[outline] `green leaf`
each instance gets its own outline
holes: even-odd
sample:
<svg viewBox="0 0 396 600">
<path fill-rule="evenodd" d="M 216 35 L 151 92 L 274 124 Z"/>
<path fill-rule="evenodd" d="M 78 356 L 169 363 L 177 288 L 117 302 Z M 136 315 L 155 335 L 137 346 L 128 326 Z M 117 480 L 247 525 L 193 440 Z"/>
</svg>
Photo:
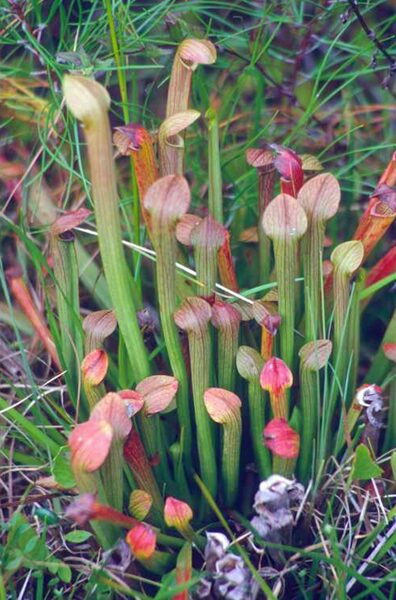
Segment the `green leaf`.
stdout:
<svg viewBox="0 0 396 600">
<path fill-rule="evenodd" d="M 72 575 L 72 573 L 70 567 L 65 564 L 61 564 L 59 567 L 57 574 L 61 580 L 65 583 L 70 583 Z"/>
<path fill-rule="evenodd" d="M 14 571 L 18 570 L 22 563 L 23 557 L 22 553 L 18 550 L 14 550 L 10 555 L 10 559 L 6 561 L 5 568 L 8 571 Z"/>
<path fill-rule="evenodd" d="M 92 536 L 91 532 L 80 530 L 75 530 L 70 532 L 65 535 L 65 540 L 70 543 L 78 544 L 84 542 Z"/>
<path fill-rule="evenodd" d="M 39 541 L 39 539 L 38 538 L 34 536 L 29 539 L 24 546 L 24 552 L 27 554 L 29 554 L 33 552 L 37 545 Z"/>
<path fill-rule="evenodd" d="M 59 523 L 59 517 L 52 511 L 48 509 L 41 507 L 37 507 L 34 512 L 34 515 L 42 521 L 44 522 L 48 525 L 55 525 Z"/>
<path fill-rule="evenodd" d="M 52 470 L 52 474 L 58 484 L 67 489 L 73 488 L 76 484 L 71 468 L 70 464 L 70 460 L 67 447 L 62 447 L 59 451 L 54 460 Z"/>
<path fill-rule="evenodd" d="M 364 444 L 360 444 L 357 448 L 353 462 L 351 476 L 353 480 L 367 480 L 381 476 L 382 470 L 376 463 L 372 457 L 368 448 Z"/>
</svg>

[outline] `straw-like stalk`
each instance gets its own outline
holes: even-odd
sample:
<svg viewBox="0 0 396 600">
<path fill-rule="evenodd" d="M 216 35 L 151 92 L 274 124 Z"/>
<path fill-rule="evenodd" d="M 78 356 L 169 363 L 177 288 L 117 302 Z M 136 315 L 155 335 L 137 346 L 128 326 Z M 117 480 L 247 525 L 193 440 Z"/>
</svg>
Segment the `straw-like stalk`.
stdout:
<svg viewBox="0 0 396 600">
<path fill-rule="evenodd" d="M 236 365 L 236 358 L 238 347 L 239 330 L 241 318 L 240 312 L 230 304 L 216 300 L 212 307 L 212 325 L 218 329 L 217 350 L 217 369 L 218 383 L 219 387 L 229 390 L 233 390 L 235 385 Z"/>
<path fill-rule="evenodd" d="M 275 180 L 276 172 L 273 162 L 273 153 L 269 150 L 257 148 L 253 148 L 246 151 L 246 157 L 248 164 L 256 168 L 258 176 L 258 223 L 261 223 L 264 212 L 266 208 L 272 199 Z M 270 240 L 265 233 L 263 228 L 259 226 L 258 229 L 259 255 L 259 283 L 268 283 L 271 269 Z"/>
<path fill-rule="evenodd" d="M 237 395 L 227 390 L 219 388 L 211 388 L 205 391 L 204 399 L 206 408 L 212 420 L 222 425 L 222 434 L 221 466 L 222 489 L 224 496 L 224 502 L 226 506 L 232 507 L 238 494 L 240 457 L 242 426 L 241 413 L 241 401 Z"/>
<path fill-rule="evenodd" d="M 136 291 L 130 276 L 123 251 L 115 172 L 108 114 L 110 99 L 106 89 L 96 82 L 79 76 L 65 76 L 63 85 L 66 102 L 73 115 L 83 123 L 87 146 L 97 229 L 98 233 L 100 252 L 106 279 L 122 336 L 124 340 L 134 377 L 138 382 L 150 373 L 149 361 L 137 320 L 135 303 Z"/>
<path fill-rule="evenodd" d="M 293 475 L 300 447 L 300 436 L 288 423 L 285 418 L 275 418 L 266 425 L 263 432 L 264 440 L 266 445 L 274 455 L 273 464 L 273 473 L 281 475 L 285 477 L 289 477 Z"/>
<path fill-rule="evenodd" d="M 318 340 L 309 342 L 302 347 L 299 353 L 300 361 L 300 389 L 301 409 L 302 413 L 301 418 L 302 427 L 301 446 L 299 461 L 299 474 L 302 481 L 306 482 L 315 466 L 314 455 L 314 450 L 317 446 L 319 423 L 321 413 L 320 409 L 319 370 L 326 366 L 332 350 L 332 344 L 330 340 Z"/>
<path fill-rule="evenodd" d="M 53 362 L 60 371 L 61 368 L 60 363 L 56 348 L 50 332 L 42 316 L 38 310 L 28 289 L 22 277 L 22 269 L 18 266 L 7 268 L 6 275 L 9 288 L 12 295 L 31 324 L 35 332 L 50 356 Z"/>
<path fill-rule="evenodd" d="M 280 337 L 281 357 L 288 364 L 292 365 L 294 354 L 295 301 L 295 279 L 297 271 L 297 259 L 298 241 L 304 234 L 307 228 L 307 218 L 303 209 L 296 199 L 285 194 L 280 194 L 269 204 L 264 213 L 262 223 L 266 235 L 272 240 L 274 248 L 276 273 L 278 285 L 278 305 L 281 318 Z"/>
<path fill-rule="evenodd" d="M 201 39 L 185 39 L 178 47 L 174 59 L 168 91 L 166 114 L 167 118 L 179 112 L 187 111 L 188 107 L 191 88 L 191 82 L 193 73 L 200 64 L 213 64 L 216 60 L 216 51 L 215 47 L 209 40 Z"/>
<path fill-rule="evenodd" d="M 195 420 L 197 431 L 197 446 L 202 480 L 212 496 L 216 497 L 217 485 L 217 471 L 215 458 L 213 429 L 204 404 L 204 393 L 210 386 L 211 344 L 209 325 L 211 317 L 211 310 L 209 304 L 201 298 L 191 297 L 185 300 L 174 316 L 177 326 L 187 332 L 189 345 L 191 374 Z"/>
<path fill-rule="evenodd" d="M 322 292 L 322 252 L 325 234 L 326 222 L 336 214 L 340 200 L 340 187 L 335 177 L 329 173 L 323 173 L 307 181 L 300 190 L 297 197 L 304 209 L 307 216 L 308 224 L 307 232 L 302 241 L 302 257 L 304 276 L 305 317 L 306 339 L 310 341 L 324 335 L 322 319 L 322 307 L 323 303 Z"/>
<path fill-rule="evenodd" d="M 219 250 L 224 241 L 224 227 L 209 215 L 201 221 L 192 231 L 191 236 L 191 243 L 193 247 L 198 281 L 204 285 L 198 288 L 198 294 L 208 297 L 214 293 L 217 276 L 218 264 L 217 259 Z"/>
<path fill-rule="evenodd" d="M 156 252 L 156 272 L 157 290 L 162 331 L 172 371 L 179 383 L 177 402 L 178 416 L 183 438 L 183 451 L 189 464 L 191 455 L 191 425 L 188 390 L 188 382 L 185 364 L 181 348 L 179 336 L 173 316 L 176 308 L 176 277 L 175 266 L 177 251 L 175 232 L 177 221 L 187 212 L 190 201 L 190 193 L 186 180 L 179 176 L 172 175 L 160 179 L 154 185 L 150 187 L 144 199 L 144 205 L 150 217 L 153 235 L 153 241 Z"/>
<path fill-rule="evenodd" d="M 186 110 L 183 112 L 176 113 L 164 120 L 159 129 L 158 136 L 160 171 L 160 176 L 173 175 L 183 175 L 184 171 L 184 141 L 182 132 L 200 117 L 200 113 L 195 110 Z"/>
<path fill-rule="evenodd" d="M 258 469 L 260 478 L 262 480 L 270 476 L 272 471 L 270 455 L 262 440 L 262 434 L 265 422 L 265 406 L 264 393 L 261 387 L 259 379 L 264 363 L 263 359 L 257 351 L 247 346 L 242 346 L 238 349 L 237 358 L 237 368 L 241 377 L 247 380 L 248 386 L 249 421 L 250 433 L 256 465 Z"/>
</svg>

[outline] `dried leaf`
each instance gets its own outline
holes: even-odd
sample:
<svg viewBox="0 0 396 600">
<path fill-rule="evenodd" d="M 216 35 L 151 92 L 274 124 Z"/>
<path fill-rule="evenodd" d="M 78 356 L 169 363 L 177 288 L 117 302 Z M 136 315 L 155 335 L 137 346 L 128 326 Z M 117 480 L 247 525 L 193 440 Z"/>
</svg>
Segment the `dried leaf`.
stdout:
<svg viewBox="0 0 396 600">
<path fill-rule="evenodd" d="M 86 208 L 83 207 L 76 210 L 67 212 L 61 216 L 55 221 L 51 227 L 51 233 L 54 235 L 60 235 L 77 227 L 83 223 L 92 213 Z"/>
</svg>

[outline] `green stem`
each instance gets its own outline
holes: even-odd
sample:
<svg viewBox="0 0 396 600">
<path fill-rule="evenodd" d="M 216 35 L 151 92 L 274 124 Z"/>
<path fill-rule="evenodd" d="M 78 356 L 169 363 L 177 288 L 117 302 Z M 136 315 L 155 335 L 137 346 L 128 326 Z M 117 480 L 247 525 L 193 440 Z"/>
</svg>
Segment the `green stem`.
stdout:
<svg viewBox="0 0 396 600">
<path fill-rule="evenodd" d="M 300 372 L 300 378 L 301 394 L 300 392 L 302 415 L 302 428 L 301 443 L 299 459 L 299 476 L 302 482 L 306 482 L 314 467 L 313 452 L 315 441 L 317 438 L 318 414 L 318 373 L 307 368 L 302 361 Z"/>
<path fill-rule="evenodd" d="M 210 492 L 212 496 L 216 497 L 217 485 L 217 472 L 214 447 L 213 431 L 210 419 L 206 410 L 204 402 L 204 392 L 210 387 L 211 343 L 209 331 L 206 326 L 205 330 L 201 329 L 199 333 L 189 331 L 188 335 L 190 354 L 191 374 L 195 419 L 197 431 L 197 443 L 200 467 L 202 479 L 205 485 Z"/>
<path fill-rule="evenodd" d="M 348 332 L 348 326 L 350 315 L 350 309 L 352 304 L 354 292 L 354 286 L 351 292 L 351 298 L 348 299 L 343 327 L 337 334 L 339 337 L 334 336 L 334 371 L 328 397 L 326 401 L 322 417 L 323 421 L 323 426 L 322 431 L 324 432 L 320 440 L 319 449 L 318 464 L 325 460 L 329 446 L 330 439 L 332 431 L 332 423 L 336 406 L 337 399 L 340 393 L 340 389 L 345 390 L 344 379 L 347 372 L 349 362 L 351 358 L 346 349 L 347 343 L 344 348 L 344 342 L 347 338 Z M 341 431 L 343 431 L 343 424 L 341 423 L 337 432 L 337 440 L 334 445 L 333 454 L 340 442 Z M 341 289 L 336 283 L 333 288 L 336 295 L 336 289 Z M 345 395 L 342 393 L 341 400 L 345 405 Z M 347 288 L 349 294 L 349 278 Z"/>
<path fill-rule="evenodd" d="M 176 306 L 176 299 L 175 266 L 177 249 L 175 237 L 163 231 L 161 235 L 155 237 L 156 241 L 157 263 L 156 271 L 159 308 L 162 332 L 164 339 L 172 372 L 178 381 L 179 385 L 176 404 L 180 426 L 183 433 L 183 453 L 189 465 L 191 462 L 192 435 L 189 402 L 189 387 L 184 358 L 182 353 L 179 334 L 173 317 Z"/>
<path fill-rule="evenodd" d="M 218 358 L 217 362 L 218 366 L 218 386 L 231 391 L 234 389 L 236 376 L 235 361 L 238 348 L 238 343 L 239 331 L 235 332 L 233 327 L 222 327 L 219 329 L 217 350 Z"/>
<path fill-rule="evenodd" d="M 310 220 L 308 224 L 307 232 L 302 241 L 302 257 L 304 276 L 304 299 L 306 314 L 305 313 L 306 341 L 311 341 L 323 336 L 324 332 L 321 329 L 322 317 L 322 296 L 321 291 L 322 269 L 322 250 L 324 241 L 325 229 L 324 223 L 316 220 Z"/>
<path fill-rule="evenodd" d="M 109 453 L 104 463 L 100 469 L 100 473 L 108 504 L 117 510 L 122 511 L 123 505 L 123 466 L 124 462 L 123 455 L 123 440 L 113 440 Z"/>
<path fill-rule="evenodd" d="M 52 234 L 51 239 L 51 249 L 54 262 L 54 271 L 56 282 L 56 292 L 62 357 L 64 366 L 67 370 L 67 374 L 73 394 L 75 400 L 78 394 L 79 366 L 83 356 L 83 334 L 80 316 L 78 268 L 74 246 L 74 235 L 70 230 L 60 235 Z"/>
<path fill-rule="evenodd" d="M 232 391 L 235 385 L 236 371 L 236 359 L 238 348 L 238 342 L 241 317 L 239 311 L 229 304 L 216 301 L 212 308 L 212 324 L 218 329 L 217 350 L 217 363 L 218 387 Z"/>
<path fill-rule="evenodd" d="M 191 237 L 191 243 L 193 248 L 198 281 L 204 284 L 197 291 L 198 295 L 208 296 L 212 295 L 214 291 L 217 278 L 218 264 L 217 258 L 219 250 L 224 240 L 224 227 L 222 226 L 210 216 L 202 220 L 198 226 L 193 231 Z"/>
<path fill-rule="evenodd" d="M 259 283 L 268 283 L 270 278 L 271 266 L 271 251 L 270 240 L 261 225 L 263 213 L 268 205 L 272 198 L 275 180 L 275 170 L 271 167 L 258 169 L 258 177 L 259 181 L 258 190 L 258 206 L 259 218 L 258 222 L 259 254 Z"/>
<path fill-rule="evenodd" d="M 301 417 L 300 424 L 295 428 L 302 431 L 298 466 L 301 479 L 305 482 L 309 479 L 310 474 L 315 470 L 316 457 L 313 450 L 318 456 L 319 436 L 319 431 L 326 430 L 321 425 L 322 418 L 325 421 L 327 402 L 323 402 L 323 415 L 321 412 L 321 392 L 319 374 L 319 370 L 325 367 L 330 357 L 332 350 L 332 344 L 330 340 L 322 339 L 309 342 L 302 347 L 299 353 L 300 361 L 300 381 Z"/>
<path fill-rule="evenodd" d="M 281 357 L 286 364 L 291 368 L 293 364 L 294 348 L 295 306 L 295 281 L 297 266 L 297 243 L 292 240 L 283 240 L 280 238 L 274 238 L 274 249 L 278 288 L 278 301 L 279 313 L 281 317 L 281 322 L 279 334 L 280 340 Z"/>
<path fill-rule="evenodd" d="M 111 0 L 104 0 L 110 32 L 110 37 L 116 65 L 117 69 L 117 75 L 119 86 L 122 105 L 124 124 L 127 125 L 130 120 L 129 114 L 128 93 L 124 67 L 122 57 L 118 43 L 116 30 L 112 10 L 112 5 Z M 134 166 L 132 158 L 130 158 L 131 180 L 133 192 L 133 212 L 134 234 L 134 242 L 140 244 L 140 210 L 138 192 L 136 182 L 136 178 Z M 140 284 L 140 278 L 138 284 Z"/>
<path fill-rule="evenodd" d="M 170 456 L 172 461 L 174 477 L 181 500 L 182 499 L 186 502 L 191 505 L 193 502 L 189 488 L 182 459 L 181 443 L 175 442 L 170 446 L 169 451 Z"/>
<path fill-rule="evenodd" d="M 231 417 L 229 421 L 223 425 L 222 461 L 222 479 L 224 494 L 224 500 L 226 507 L 233 507 L 239 490 L 239 472 L 242 428 L 241 418 L 240 414 L 236 414 Z"/>
<path fill-rule="evenodd" d="M 258 379 L 253 379 L 248 382 L 248 397 L 249 409 L 250 429 L 254 455 L 259 474 L 261 480 L 268 478 L 272 472 L 271 456 L 268 450 L 263 443 L 263 432 L 265 424 L 265 408 L 264 393 L 261 387 Z"/>
<path fill-rule="evenodd" d="M 150 367 L 147 353 L 139 327 L 134 299 L 137 299 L 137 291 L 128 269 L 122 245 L 122 238 L 110 126 L 108 116 L 109 98 L 104 88 L 95 82 L 81 77 L 67 76 L 64 81 L 64 86 L 67 103 L 75 115 L 83 122 L 89 158 L 96 222 L 99 240 L 99 246 L 104 272 L 122 336 L 125 342 L 134 378 L 139 381 L 150 374 Z"/>
<path fill-rule="evenodd" d="M 289 479 L 293 474 L 295 469 L 296 459 L 286 459 L 275 455 L 273 459 L 273 467 L 272 471 L 274 474 L 278 474 L 283 476 Z"/>
<path fill-rule="evenodd" d="M 208 125 L 208 176 L 209 188 L 208 192 L 209 212 L 219 223 L 223 224 L 223 213 L 222 182 L 219 143 L 219 126 L 217 114 L 214 109 L 209 108 L 206 113 Z"/>
<path fill-rule="evenodd" d="M 105 279 L 98 266 L 91 256 L 77 239 L 75 243 L 75 248 L 81 282 L 89 293 L 97 305 L 102 308 L 107 308 L 111 306 L 111 301 L 110 296 Z"/>
<path fill-rule="evenodd" d="M 88 403 L 90 412 L 98 402 L 103 398 L 106 393 L 106 390 L 104 384 L 97 385 L 93 385 L 85 381 L 83 375 L 83 387 Z"/>
<path fill-rule="evenodd" d="M 365 284 L 365 273 L 361 268 L 356 277 L 354 291 L 351 302 L 348 332 L 347 346 L 346 350 L 351 355 L 352 363 L 348 382 L 349 398 L 354 392 L 357 385 L 357 381 L 360 347 L 360 326 L 361 322 L 360 299 L 359 295 Z M 349 407 L 347 404 L 347 410 Z"/>
</svg>

